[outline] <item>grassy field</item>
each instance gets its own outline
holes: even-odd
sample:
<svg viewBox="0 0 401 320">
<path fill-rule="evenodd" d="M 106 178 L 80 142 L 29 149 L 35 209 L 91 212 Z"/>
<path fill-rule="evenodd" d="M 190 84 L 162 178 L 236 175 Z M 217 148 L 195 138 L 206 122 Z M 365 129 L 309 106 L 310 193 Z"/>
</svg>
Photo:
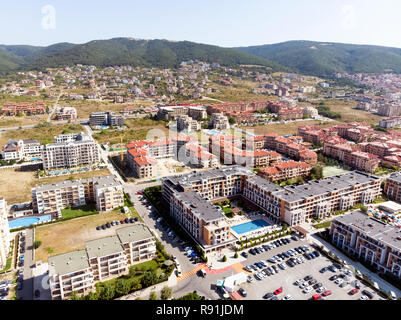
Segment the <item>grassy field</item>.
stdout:
<svg viewBox="0 0 401 320">
<path fill-rule="evenodd" d="M 115 220 L 122 220 L 128 216 L 114 211 L 109 213 L 101 213 L 61 222 L 37 227 L 35 231 L 35 240 L 40 240 L 42 244 L 35 252 L 35 256 L 36 260 L 47 261 L 49 256 L 76 250 L 84 249 L 87 241 L 115 235 L 115 230 L 126 225 L 115 226 L 105 230 L 96 230 L 96 227 Z M 138 217 L 133 211 L 130 215 L 131 218 Z"/>
<path fill-rule="evenodd" d="M 256 100 L 277 100 L 277 97 L 269 97 L 264 95 L 256 94 L 252 94 L 251 91 L 255 87 L 255 83 L 250 81 L 233 81 L 232 86 L 226 86 L 214 83 L 213 82 L 213 87 L 218 89 L 220 91 L 217 93 L 211 93 L 207 95 L 208 97 L 219 100 L 229 102 L 251 101 Z"/>
<path fill-rule="evenodd" d="M 4 197 L 8 204 L 26 202 L 31 200 L 31 189 L 37 185 L 49 184 L 69 179 L 68 175 L 63 176 L 39 179 L 34 171 L 17 171 L 12 168 L 8 169 L 0 169 L 0 195 Z M 96 176 L 103 176 L 110 175 L 109 169 L 101 169 L 103 170 L 92 171 L 79 174 L 73 174 L 74 179 L 81 179 Z"/>
<path fill-rule="evenodd" d="M 153 104 L 151 100 L 135 100 L 131 103 L 119 104 L 103 101 L 90 100 L 74 101 L 61 101 L 59 106 L 74 106 L 77 110 L 79 120 L 80 119 L 85 119 L 89 118 L 90 113 L 97 111 L 111 111 L 118 112 L 128 106 L 138 106 L 138 107 L 142 106 L 147 107 Z"/>
<path fill-rule="evenodd" d="M 348 172 L 350 172 L 341 168 L 330 166 L 326 166 L 324 167 L 323 168 L 323 175 L 324 177 L 328 177 Z"/>
<path fill-rule="evenodd" d="M 352 121 L 367 122 L 370 124 L 378 124 L 379 121 L 384 118 L 380 116 L 372 114 L 372 113 L 360 110 L 355 109 L 357 102 L 353 101 L 331 100 L 324 101 L 324 105 L 329 107 L 331 111 L 340 113 L 342 116 L 341 121 Z"/>
<path fill-rule="evenodd" d="M 103 130 L 93 135 L 96 140 L 100 143 L 108 143 L 113 144 L 120 143 L 121 136 L 124 143 L 129 142 L 133 140 L 141 140 L 146 139 L 148 132 L 151 130 L 157 129 L 164 133 L 164 137 L 168 137 L 168 128 L 166 128 L 164 121 L 156 121 L 148 119 L 127 119 L 125 122 L 128 128 L 122 131 L 114 130 Z M 163 138 L 162 134 L 159 138 Z"/>
<path fill-rule="evenodd" d="M 84 131 L 84 128 L 79 124 L 66 124 L 52 125 L 48 125 L 38 124 L 35 128 L 27 129 L 22 129 L 10 131 L 5 132 L 1 134 L 0 139 L 0 145 L 5 145 L 9 139 L 35 139 L 39 141 L 44 144 L 46 144 L 54 142 L 54 136 L 58 135 L 62 133 L 67 133 Z"/>
<path fill-rule="evenodd" d="M 66 208 L 61 210 L 62 216 L 65 219 L 71 219 L 84 216 L 96 214 L 98 213 L 94 204 L 87 204 L 87 205 L 79 207 L 73 208 Z"/>
<path fill-rule="evenodd" d="M 47 117 L 47 115 L 36 115 L 38 116 L 20 117 L 1 117 L 0 120 L 0 128 L 15 127 L 31 125 L 34 125 L 41 122 L 46 121 Z"/>
<path fill-rule="evenodd" d="M 275 124 L 270 124 L 262 126 L 248 127 L 240 127 L 247 130 L 254 130 L 254 134 L 258 134 L 277 133 L 278 135 L 282 135 L 297 134 L 298 127 L 303 126 L 319 126 L 323 128 L 325 127 L 329 127 L 333 126 L 338 123 L 333 121 L 329 122 L 324 122 L 316 120 L 317 121 L 313 120 L 309 121 L 300 121 L 282 124 L 281 123 Z"/>
</svg>

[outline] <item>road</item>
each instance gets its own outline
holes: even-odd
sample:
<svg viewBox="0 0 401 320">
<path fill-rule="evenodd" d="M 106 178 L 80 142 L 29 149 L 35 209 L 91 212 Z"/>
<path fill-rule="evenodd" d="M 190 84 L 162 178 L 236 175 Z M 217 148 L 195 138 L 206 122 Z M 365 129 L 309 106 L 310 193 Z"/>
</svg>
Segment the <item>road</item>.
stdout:
<svg viewBox="0 0 401 320">
<path fill-rule="evenodd" d="M 31 266 L 32 267 L 34 263 L 34 248 L 33 250 L 34 229 L 30 229 L 26 229 L 25 244 L 24 262 L 23 271 L 24 280 L 23 281 L 23 290 L 16 290 L 17 294 L 17 299 L 29 300 L 33 300 L 33 278 Z"/>
<path fill-rule="evenodd" d="M 123 185 L 125 185 L 125 181 L 122 178 L 118 172 L 114 167 L 108 157 L 108 152 L 106 151 L 97 143 L 100 153 L 100 155 L 102 159 L 113 176 L 114 174 Z M 83 124 L 83 126 L 90 137 L 92 138 L 93 132 L 89 125 L 87 124 Z"/>
<path fill-rule="evenodd" d="M 50 122 L 51 120 L 51 118 L 53 114 L 57 109 L 58 108 L 58 104 L 59 100 L 63 93 L 63 91 L 61 90 L 54 105 L 53 106 L 49 111 L 50 111 L 47 119 L 47 122 Z"/>
</svg>

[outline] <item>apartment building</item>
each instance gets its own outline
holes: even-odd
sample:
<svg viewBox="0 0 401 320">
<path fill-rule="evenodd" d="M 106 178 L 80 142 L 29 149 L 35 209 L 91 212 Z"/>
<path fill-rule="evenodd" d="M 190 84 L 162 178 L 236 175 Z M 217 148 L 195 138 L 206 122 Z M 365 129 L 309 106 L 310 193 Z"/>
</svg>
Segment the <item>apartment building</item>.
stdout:
<svg viewBox="0 0 401 320">
<path fill-rule="evenodd" d="M 116 233 L 125 251 L 125 253 L 129 265 L 152 259 L 157 256 L 156 251 L 156 243 L 154 235 L 151 232 L 148 227 L 142 224 L 138 224 L 132 226 L 121 228 L 116 230 Z"/>
<path fill-rule="evenodd" d="M 259 169 L 258 175 L 265 179 L 273 182 L 283 180 L 292 179 L 300 177 L 305 177 L 309 175 L 312 169 L 311 165 L 304 162 L 288 161 L 283 162 L 274 163 L 269 167 Z"/>
<path fill-rule="evenodd" d="M 42 155 L 41 150 L 42 152 L 42 146 L 40 142 L 34 139 L 20 140 L 12 140 L 10 139 L 6 145 L 2 149 L 2 159 L 7 160 L 24 160 L 22 159 L 30 160 L 34 158 L 40 158 Z"/>
<path fill-rule="evenodd" d="M 2 270 L 6 265 L 7 259 L 10 252 L 10 242 L 11 240 L 9 228 L 8 219 L 7 204 L 5 199 L 1 197 L 0 200 L 0 270 Z"/>
<path fill-rule="evenodd" d="M 266 183 L 262 184 L 263 179 L 259 177 L 247 180 L 244 192 L 244 196 L 257 204 L 265 209 L 273 221 L 283 221 L 292 226 L 302 224 L 313 217 L 322 218 L 330 216 L 333 210 L 346 210 L 358 203 L 370 203 L 380 195 L 380 189 L 381 179 L 375 176 L 356 171 L 327 178 L 319 181 L 311 181 L 301 185 L 285 187 L 277 191 L 273 185 Z M 265 190 L 257 185 L 265 185 Z"/>
<path fill-rule="evenodd" d="M 359 211 L 335 218 L 331 224 L 330 231 L 331 239 L 333 244 L 352 254 L 376 268 L 383 273 L 390 273 L 396 277 L 401 278 L 401 247 L 400 243 L 401 237 L 401 231 L 397 227 L 389 225 L 378 220 L 370 217 Z"/>
<path fill-rule="evenodd" d="M 79 294 L 86 294 L 90 291 L 95 290 L 95 283 L 99 281 L 104 281 L 126 273 L 129 266 L 141 262 L 155 258 L 157 255 L 155 238 L 147 226 L 140 224 L 120 228 L 116 230 L 116 235 L 86 242 L 85 249 L 49 257 L 48 261 L 49 267 L 49 278 L 51 295 L 53 300 L 64 300 L 70 297 L 72 292 Z"/>
<path fill-rule="evenodd" d="M 199 192 L 188 191 L 186 192 L 176 192 L 174 193 L 170 203 L 170 214 L 192 237 L 202 244 L 206 252 L 208 252 L 226 247 L 232 244 L 236 239 L 231 235 L 230 226 L 226 220 L 225 214 L 220 207 L 214 206 L 208 201 L 201 196 Z"/>
<path fill-rule="evenodd" d="M 68 168 L 86 165 L 94 165 L 100 162 L 100 156 L 97 143 L 87 135 L 82 133 L 76 135 L 72 134 L 64 135 L 60 135 L 55 138 L 55 143 L 45 145 L 42 151 L 43 166 L 45 170 L 61 168 Z M 66 142 L 58 142 L 63 140 Z"/>
<path fill-rule="evenodd" d="M 94 281 L 103 281 L 118 276 L 127 272 L 128 270 L 128 260 L 125 254 L 125 250 L 118 237 L 119 236 L 110 236 L 110 237 L 98 239 L 86 242 L 86 251 L 88 255 L 89 264 L 93 272 Z"/>
<path fill-rule="evenodd" d="M 124 205 L 124 200 L 123 187 L 116 177 L 112 176 L 107 176 L 103 177 L 96 177 L 74 181 L 68 180 L 51 184 L 38 186 L 32 189 L 32 201 L 34 213 L 43 215 L 47 214 L 51 215 L 54 220 L 62 217 L 61 210 L 69 206 L 77 207 L 82 206 L 90 202 L 95 203 L 98 211 L 104 212 L 109 211 Z"/>
<path fill-rule="evenodd" d="M 227 130 L 230 128 L 230 124 L 228 118 L 228 117 L 221 113 L 213 113 L 211 116 L 210 122 L 210 126 L 214 129 L 221 130 Z"/>
<path fill-rule="evenodd" d="M 384 119 L 380 120 L 379 122 L 379 126 L 383 128 L 389 128 L 400 127 L 401 125 L 401 117 L 390 117 L 392 118 Z"/>
<path fill-rule="evenodd" d="M 109 111 L 105 111 L 107 112 L 94 112 L 90 114 L 89 122 L 90 126 L 95 126 L 93 127 L 102 126 L 122 126 L 124 125 L 124 121 L 122 116 L 113 112 Z"/>
<path fill-rule="evenodd" d="M 384 188 L 384 193 L 391 199 L 399 203 L 401 203 L 401 173 L 397 172 L 392 174 L 386 180 Z"/>
<path fill-rule="evenodd" d="M 200 123 L 187 115 L 182 115 L 177 117 L 177 131 L 179 132 L 183 131 L 188 132 L 198 131 L 201 130 L 201 126 Z"/>
<path fill-rule="evenodd" d="M 72 121 L 77 119 L 77 111 L 75 107 L 64 107 L 60 109 L 59 109 L 57 113 L 56 112 L 55 120 L 63 120 L 65 121 L 70 120 Z"/>
<path fill-rule="evenodd" d="M 131 168 L 135 174 L 137 178 L 151 178 L 154 176 L 155 172 L 155 167 L 157 163 L 157 160 L 153 159 L 152 157 L 144 156 L 134 156 L 135 152 L 135 150 L 129 150 L 128 153 L 128 163 Z"/>
<path fill-rule="evenodd" d="M 200 146 L 196 143 L 187 143 L 185 146 L 185 158 L 179 160 L 192 166 L 192 167 L 205 168 L 211 168 L 219 166 L 219 159 L 214 155 L 208 152 L 207 148 Z"/>
<path fill-rule="evenodd" d="M 198 120 L 203 119 L 207 117 L 207 113 L 205 108 L 201 105 L 169 105 L 165 106 L 158 106 L 157 118 L 160 120 L 174 120 L 181 116 L 186 115 L 194 119 Z"/>
<path fill-rule="evenodd" d="M 46 107 L 45 103 L 41 102 L 28 103 L 28 102 L 15 103 L 11 102 L 6 102 L 0 110 L 0 115 L 11 116 L 16 116 L 20 114 L 28 115 L 45 114 L 46 112 Z"/>
<path fill-rule="evenodd" d="M 89 263 L 88 256 L 86 250 L 80 250 L 49 257 L 48 261 L 49 271 L 49 279 L 51 296 L 53 300 L 64 300 L 69 298 L 74 291 L 77 294 L 85 294 L 94 289 L 94 280 L 93 271 Z"/>
</svg>

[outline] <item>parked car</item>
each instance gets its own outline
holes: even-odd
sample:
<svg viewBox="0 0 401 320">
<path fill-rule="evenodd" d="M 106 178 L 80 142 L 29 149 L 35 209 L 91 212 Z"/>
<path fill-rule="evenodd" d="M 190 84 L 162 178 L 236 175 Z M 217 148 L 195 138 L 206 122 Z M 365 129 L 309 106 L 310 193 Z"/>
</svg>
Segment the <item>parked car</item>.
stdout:
<svg viewBox="0 0 401 320">
<path fill-rule="evenodd" d="M 330 290 L 326 290 L 328 291 L 324 291 L 322 294 L 322 296 L 325 296 L 323 297 L 328 296 L 332 294 L 332 291 Z"/>
<path fill-rule="evenodd" d="M 359 292 L 359 290 L 355 288 L 356 289 L 353 289 L 350 291 L 349 292 L 350 295 L 354 295 Z"/>
<path fill-rule="evenodd" d="M 370 299 L 373 299 L 374 296 L 373 293 L 369 292 L 371 291 L 364 290 L 363 289 L 362 294 L 366 296 Z"/>
<path fill-rule="evenodd" d="M 238 290 L 240 294 L 244 297 L 247 297 L 247 292 L 242 288 L 241 288 Z"/>
<path fill-rule="evenodd" d="M 277 295 L 281 294 L 283 292 L 283 288 L 282 287 L 278 288 L 278 289 L 274 291 L 274 294 Z"/>
<path fill-rule="evenodd" d="M 319 300 L 323 297 L 319 294 L 314 294 L 312 297 L 313 300 Z"/>
<path fill-rule="evenodd" d="M 275 296 L 273 295 L 275 294 L 268 292 L 270 293 L 266 293 L 263 297 L 263 299 L 269 299 Z"/>
<path fill-rule="evenodd" d="M 101 228 L 104 230 L 107 228 L 106 225 L 102 225 Z"/>
<path fill-rule="evenodd" d="M 242 252 L 241 254 L 244 258 L 248 258 L 249 255 L 245 252 Z"/>
</svg>

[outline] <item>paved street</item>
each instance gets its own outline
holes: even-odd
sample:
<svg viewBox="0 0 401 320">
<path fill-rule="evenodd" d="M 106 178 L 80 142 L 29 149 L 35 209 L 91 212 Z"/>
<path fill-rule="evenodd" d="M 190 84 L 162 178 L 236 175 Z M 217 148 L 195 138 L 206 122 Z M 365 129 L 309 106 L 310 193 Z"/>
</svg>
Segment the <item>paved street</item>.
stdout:
<svg viewBox="0 0 401 320">
<path fill-rule="evenodd" d="M 23 281 L 23 290 L 16 290 L 17 294 L 17 299 L 29 300 L 33 300 L 33 277 L 31 268 L 34 263 L 34 254 L 33 243 L 34 239 L 33 233 L 34 233 L 33 229 L 26 229 L 25 244 L 24 262 L 23 271 L 24 280 Z M 18 264 L 17 267 L 18 269 Z"/>
</svg>

